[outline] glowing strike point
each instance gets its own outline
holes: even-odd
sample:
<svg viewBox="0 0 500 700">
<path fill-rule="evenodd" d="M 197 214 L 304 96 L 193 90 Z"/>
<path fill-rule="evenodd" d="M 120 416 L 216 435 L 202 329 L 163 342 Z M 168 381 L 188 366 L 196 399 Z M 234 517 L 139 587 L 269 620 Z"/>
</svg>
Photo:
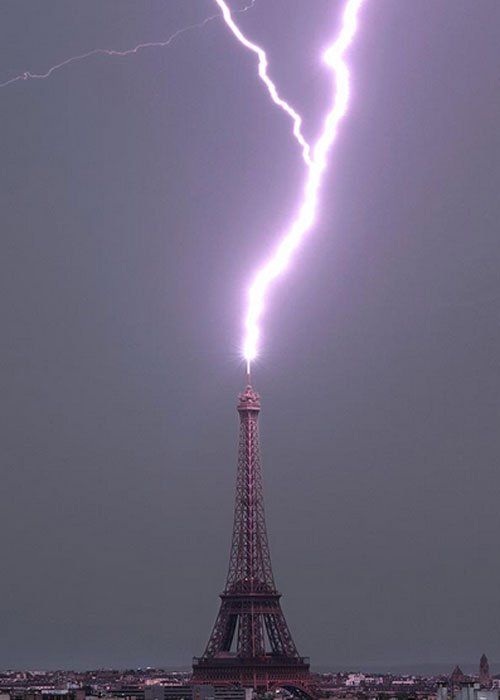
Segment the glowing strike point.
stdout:
<svg viewBox="0 0 500 700">
<path fill-rule="evenodd" d="M 241 44 L 258 56 L 258 75 L 265 85 L 273 102 L 289 115 L 293 122 L 293 135 L 301 146 L 304 160 L 310 166 L 311 164 L 310 147 L 303 135 L 301 130 L 302 122 L 302 118 L 293 108 L 290 104 L 280 97 L 275 84 L 270 78 L 268 74 L 268 60 L 265 51 L 259 46 L 250 41 L 242 32 L 234 21 L 230 9 L 224 0 L 215 0 L 222 12 L 223 18 L 229 28 Z"/>
<path fill-rule="evenodd" d="M 258 271 L 249 289 L 247 311 L 244 324 L 245 330 L 243 353 L 249 370 L 251 361 L 256 358 L 260 336 L 260 321 L 263 313 L 267 293 L 272 282 L 286 270 L 294 253 L 315 222 L 317 214 L 320 187 L 327 162 L 327 155 L 336 137 L 338 125 L 348 108 L 350 80 L 348 67 L 344 59 L 344 55 L 352 42 L 356 32 L 358 14 L 364 0 L 347 0 L 343 13 L 339 35 L 323 54 L 324 61 L 333 70 L 335 89 L 332 105 L 325 118 L 322 132 L 312 148 L 312 157 L 308 165 L 302 200 L 297 214 L 290 227 L 285 233 L 271 257 Z M 222 0 L 215 0 L 222 7 Z"/>
</svg>

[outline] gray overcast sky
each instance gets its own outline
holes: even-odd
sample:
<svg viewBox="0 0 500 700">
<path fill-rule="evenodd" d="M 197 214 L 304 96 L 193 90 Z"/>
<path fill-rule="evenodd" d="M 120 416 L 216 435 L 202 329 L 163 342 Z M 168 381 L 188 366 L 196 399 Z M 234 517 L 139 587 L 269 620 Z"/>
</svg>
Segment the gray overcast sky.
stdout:
<svg viewBox="0 0 500 700">
<path fill-rule="evenodd" d="M 237 426 L 235 399 L 244 378 L 239 353 L 244 290 L 254 270 L 292 215 L 304 170 L 286 118 L 272 106 L 255 77 L 255 63 L 218 21 L 180 37 L 173 45 L 122 59 L 96 57 L 64 69 L 45 81 L 23 81 L 1 90 L 0 401 L 1 490 L 0 667 L 187 665 L 206 643 L 225 578 L 232 522 Z M 289 274 L 274 290 L 265 321 L 263 352 L 254 379 L 263 396 L 262 436 L 267 515 L 275 571 L 286 615 L 300 650 L 316 664 L 336 667 L 478 660 L 483 651 L 500 662 L 500 472 L 499 468 L 500 246 L 500 1 L 490 0 L 367 0 L 351 59 L 354 91 L 322 191 L 322 219 Z M 97 47 L 129 48 L 139 41 L 157 40 L 214 12 L 209 0 L 1 0 L 0 81 L 26 70 L 41 71 L 69 56 Z M 240 20 L 245 30 L 269 49 L 272 72 L 287 97 L 305 114 L 307 135 L 314 136 L 330 96 L 329 77 L 319 57 L 339 18 L 337 0 L 259 0 Z"/>
</svg>

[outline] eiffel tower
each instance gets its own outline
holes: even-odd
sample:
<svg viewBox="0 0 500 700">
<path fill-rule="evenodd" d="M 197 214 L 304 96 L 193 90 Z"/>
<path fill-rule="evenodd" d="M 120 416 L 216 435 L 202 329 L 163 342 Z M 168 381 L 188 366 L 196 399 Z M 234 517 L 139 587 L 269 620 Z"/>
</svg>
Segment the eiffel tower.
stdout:
<svg viewBox="0 0 500 700">
<path fill-rule="evenodd" d="M 240 420 L 235 512 L 228 573 L 219 612 L 203 656 L 194 659 L 192 683 L 251 688 L 258 692 L 266 692 L 279 687 L 288 689 L 298 696 L 313 698 L 317 697 L 317 689 L 310 672 L 308 659 L 300 656 L 293 640 L 280 605 L 280 595 L 274 582 L 265 519 L 259 444 L 258 419 L 260 408 L 260 396 L 253 388 L 247 374 L 247 386 L 239 396 L 237 408 Z"/>
</svg>

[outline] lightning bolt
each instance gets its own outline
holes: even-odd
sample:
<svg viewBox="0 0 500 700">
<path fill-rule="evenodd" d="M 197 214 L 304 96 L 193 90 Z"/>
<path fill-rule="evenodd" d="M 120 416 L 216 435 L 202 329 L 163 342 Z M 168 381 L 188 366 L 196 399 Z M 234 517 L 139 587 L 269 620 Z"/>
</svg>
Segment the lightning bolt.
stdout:
<svg viewBox="0 0 500 700">
<path fill-rule="evenodd" d="M 302 146 L 307 168 L 306 178 L 297 212 L 289 228 L 283 233 L 277 246 L 269 258 L 256 273 L 248 291 L 247 308 L 244 323 L 243 353 L 249 374 L 251 362 L 256 358 L 261 334 L 260 322 L 264 311 L 266 298 L 273 281 L 285 271 L 304 238 L 311 230 L 317 217 L 320 190 L 327 165 L 327 156 L 336 138 L 339 124 L 347 111 L 350 92 L 350 74 L 345 55 L 353 41 L 357 29 L 359 12 L 365 0 L 347 0 L 344 6 L 339 34 L 323 53 L 323 59 L 332 72 L 333 80 L 333 96 L 331 105 L 324 119 L 323 126 L 319 136 L 312 147 L 307 144 L 301 133 L 302 118 L 279 95 L 267 72 L 268 62 L 263 49 L 249 41 L 237 27 L 224 0 L 214 0 L 222 10 L 224 20 L 235 37 L 248 49 L 257 54 L 259 61 L 258 74 L 265 84 L 274 102 L 292 117 L 294 124 L 294 135 Z"/>
<path fill-rule="evenodd" d="M 74 63 L 79 62 L 94 56 L 125 57 L 135 54 L 143 50 L 153 48 L 162 48 L 167 47 L 180 36 L 191 31 L 204 28 L 209 23 L 220 18 L 221 14 L 214 14 L 197 23 L 189 25 L 177 30 L 167 38 L 163 40 L 150 42 L 140 43 L 129 49 L 121 50 L 102 48 L 93 49 L 85 53 L 70 57 L 52 66 L 45 73 L 36 73 L 29 71 L 25 71 L 1 83 L 0 88 L 4 88 L 20 81 L 33 80 L 44 80 L 50 78 L 52 74 Z M 239 14 L 245 13 L 252 8 L 257 0 L 250 0 L 250 2 L 241 9 L 236 11 Z"/>
<path fill-rule="evenodd" d="M 306 167 L 306 177 L 299 206 L 291 225 L 281 236 L 278 244 L 269 258 L 256 273 L 248 291 L 247 308 L 244 323 L 243 353 L 249 372 L 251 362 L 256 358 L 261 334 L 260 324 L 265 307 L 266 298 L 273 281 L 286 270 L 294 254 L 316 221 L 320 190 L 327 165 L 327 157 L 337 135 L 338 126 L 348 109 L 350 88 L 350 75 L 345 56 L 356 34 L 359 12 L 365 0 L 346 0 L 342 16 L 341 27 L 337 37 L 328 47 L 322 57 L 333 73 L 333 93 L 332 104 L 325 117 L 320 134 L 312 146 L 307 142 L 302 132 L 302 117 L 288 102 L 281 97 L 275 84 L 269 76 L 267 55 L 262 48 L 248 39 L 237 25 L 225 0 L 215 0 L 225 22 L 237 40 L 247 49 L 255 54 L 258 60 L 258 75 L 266 87 L 273 102 L 289 116 L 293 124 L 293 135 L 301 148 Z M 201 28 L 221 16 L 215 13 L 196 24 L 179 29 L 166 39 L 161 41 L 140 43 L 132 48 L 124 50 L 106 49 L 95 49 L 69 58 L 51 67 L 44 73 L 23 72 L 0 84 L 0 89 L 21 81 L 47 79 L 55 72 L 71 64 L 98 55 L 125 57 L 146 49 L 167 47 L 182 34 Z M 243 13 L 254 7 L 256 0 L 251 0 L 248 4 L 236 12 Z"/>
</svg>

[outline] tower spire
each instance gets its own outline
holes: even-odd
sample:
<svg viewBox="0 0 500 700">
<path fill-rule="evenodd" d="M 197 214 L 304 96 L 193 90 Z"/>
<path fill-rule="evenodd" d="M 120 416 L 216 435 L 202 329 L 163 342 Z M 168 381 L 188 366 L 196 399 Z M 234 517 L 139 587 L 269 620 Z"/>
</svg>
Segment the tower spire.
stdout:
<svg viewBox="0 0 500 700">
<path fill-rule="evenodd" d="M 489 664 L 487 656 L 483 653 L 480 660 L 479 677 L 479 681 L 482 687 L 486 689 L 491 688 L 492 683 L 492 679 L 490 673 Z"/>
</svg>

